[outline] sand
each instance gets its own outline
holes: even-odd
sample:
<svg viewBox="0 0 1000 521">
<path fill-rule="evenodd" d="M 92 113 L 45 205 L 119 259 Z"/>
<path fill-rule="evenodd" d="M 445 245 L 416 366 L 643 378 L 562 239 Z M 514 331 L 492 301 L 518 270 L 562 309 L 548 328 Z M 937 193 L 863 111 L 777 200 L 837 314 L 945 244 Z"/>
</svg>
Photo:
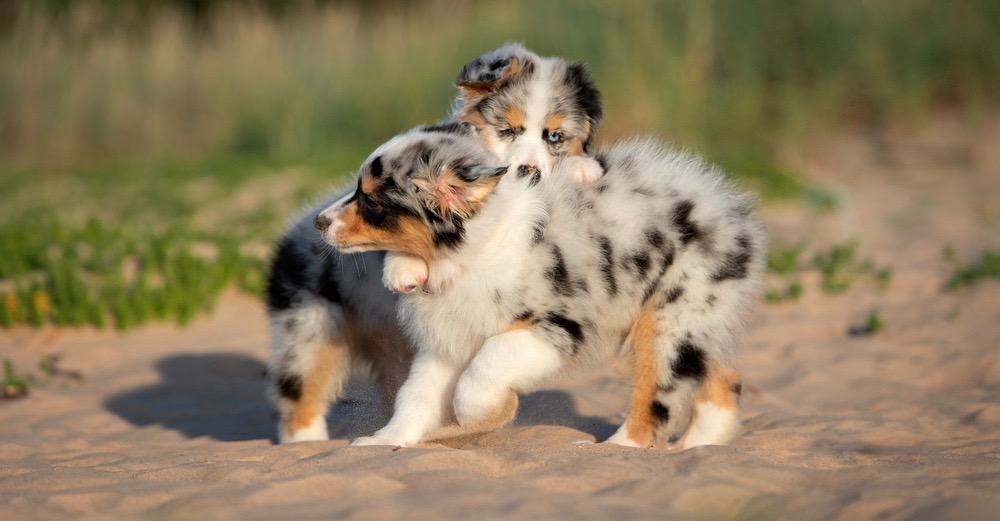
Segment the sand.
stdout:
<svg viewBox="0 0 1000 521">
<path fill-rule="evenodd" d="M 843 295 L 824 295 L 813 272 L 804 277 L 805 294 L 799 301 L 759 306 L 743 348 L 745 432 L 732 446 L 699 448 L 681 453 L 573 443 L 607 437 L 622 420 L 628 384 L 615 364 L 573 375 L 524 398 L 518 421 L 510 427 L 457 443 L 408 449 L 346 447 L 351 437 L 372 432 L 381 422 L 374 397 L 363 383 L 353 386 L 329 419 L 332 441 L 275 446 L 272 412 L 263 392 L 267 335 L 262 306 L 247 297 L 227 294 L 214 313 L 184 329 L 159 324 L 129 333 L 16 329 L 0 333 L 0 355 L 31 368 L 44 353 L 62 353 L 62 368 L 80 371 L 86 378 L 34 388 L 28 398 L 0 402 L 0 519 L 510 519 L 516 518 L 603 519 L 997 519 L 1000 500 L 1000 285 L 993 280 L 956 292 L 941 291 L 951 269 L 940 250 L 949 243 L 963 260 L 1000 244 L 1000 153 L 993 139 L 971 139 L 945 123 L 924 131 L 872 141 L 859 138 L 832 139 L 815 148 L 788 152 L 786 159 L 841 195 L 841 208 L 823 216 L 800 206 L 769 207 L 765 214 L 775 243 L 791 244 L 804 239 L 813 248 L 857 237 L 861 255 L 895 270 L 885 293 L 861 279 Z M 853 337 L 846 332 L 877 308 L 887 327 L 877 335 Z M 1000 122 L 980 134 L 1000 136 Z"/>
</svg>

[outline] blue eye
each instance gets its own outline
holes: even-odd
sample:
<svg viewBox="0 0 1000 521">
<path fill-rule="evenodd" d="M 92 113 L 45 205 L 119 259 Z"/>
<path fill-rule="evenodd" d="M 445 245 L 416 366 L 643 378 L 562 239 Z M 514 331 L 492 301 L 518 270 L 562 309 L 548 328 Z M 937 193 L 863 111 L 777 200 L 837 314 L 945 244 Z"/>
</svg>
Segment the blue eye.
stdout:
<svg viewBox="0 0 1000 521">
<path fill-rule="evenodd" d="M 551 131 L 545 130 L 543 133 L 543 139 L 550 144 L 556 144 L 560 143 L 563 139 L 563 134 L 558 131 Z"/>
</svg>

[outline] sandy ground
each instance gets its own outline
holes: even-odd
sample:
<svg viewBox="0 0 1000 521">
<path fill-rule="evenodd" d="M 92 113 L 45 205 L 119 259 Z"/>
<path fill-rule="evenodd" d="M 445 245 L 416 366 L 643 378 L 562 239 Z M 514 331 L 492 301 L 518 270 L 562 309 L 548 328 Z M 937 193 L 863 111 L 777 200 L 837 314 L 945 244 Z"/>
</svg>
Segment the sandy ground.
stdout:
<svg viewBox="0 0 1000 521">
<path fill-rule="evenodd" d="M 829 296 L 819 290 L 815 274 L 805 275 L 805 295 L 796 302 L 761 306 L 743 349 L 745 434 L 729 447 L 704 447 L 682 453 L 597 446 L 577 447 L 573 441 L 607 437 L 621 420 L 628 383 L 613 366 L 579 374 L 524 398 L 519 419 L 513 426 L 456 445 L 406 449 L 345 447 L 350 437 L 371 432 L 380 422 L 372 395 L 359 384 L 330 416 L 331 442 L 273 446 L 273 419 L 262 388 L 267 339 L 262 307 L 245 297 L 227 296 L 214 315 L 181 330 L 162 324 L 124 335 L 86 331 L 16 331 L 0 333 L 0 354 L 30 368 L 43 353 L 63 353 L 62 367 L 83 372 L 86 380 L 37 388 L 27 399 L 0 402 L 0 519 L 416 519 L 607 518 L 756 519 L 997 519 L 1000 493 L 1000 282 L 985 282 L 957 292 L 941 291 L 950 268 L 940 251 L 947 243 L 962 260 L 1000 245 L 1000 155 L 997 124 L 972 138 L 944 124 L 904 138 L 840 139 L 786 155 L 816 181 L 842 195 L 839 211 L 819 216 L 801 207 L 768 208 L 766 216 L 776 244 L 805 241 L 813 248 L 857 237 L 861 255 L 894 269 L 892 284 L 885 293 L 862 281 L 843 295 Z M 875 309 L 883 316 L 887 329 L 873 336 L 851 337 L 846 332 Z"/>
</svg>

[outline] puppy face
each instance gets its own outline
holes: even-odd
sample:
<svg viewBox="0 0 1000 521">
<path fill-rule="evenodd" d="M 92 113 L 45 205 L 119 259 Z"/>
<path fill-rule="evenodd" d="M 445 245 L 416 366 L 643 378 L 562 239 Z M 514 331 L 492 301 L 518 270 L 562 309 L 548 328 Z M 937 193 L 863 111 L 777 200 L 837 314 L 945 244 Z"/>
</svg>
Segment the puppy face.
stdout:
<svg viewBox="0 0 1000 521">
<path fill-rule="evenodd" d="M 456 81 L 459 91 L 454 120 L 472 125 L 488 148 L 515 170 L 522 166 L 538 168 L 543 175 L 549 174 L 559 157 L 588 154 L 602 114 L 599 94 L 583 65 L 558 58 L 543 58 L 516 44 L 508 44 L 478 58 L 465 66 Z"/>
<path fill-rule="evenodd" d="M 477 212 L 508 168 L 502 166 L 462 124 L 419 128 L 392 139 L 371 154 L 361 167 L 357 188 L 352 195 L 319 212 L 315 218 L 316 227 L 322 232 L 324 239 L 345 253 L 379 250 L 407 253 L 430 261 L 444 248 L 451 248 L 460 244 L 464 237 L 464 222 Z"/>
</svg>

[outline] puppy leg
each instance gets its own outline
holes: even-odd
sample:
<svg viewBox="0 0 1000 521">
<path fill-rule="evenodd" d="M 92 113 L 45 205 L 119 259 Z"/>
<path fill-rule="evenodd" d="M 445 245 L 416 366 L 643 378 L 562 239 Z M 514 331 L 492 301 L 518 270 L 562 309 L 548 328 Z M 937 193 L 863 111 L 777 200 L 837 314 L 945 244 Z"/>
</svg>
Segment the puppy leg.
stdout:
<svg viewBox="0 0 1000 521">
<path fill-rule="evenodd" d="M 739 407 L 739 398 L 742 390 L 742 386 L 739 374 L 733 369 L 713 361 L 708 364 L 707 374 L 695 396 L 691 423 L 680 444 L 681 450 L 703 445 L 724 445 L 730 443 L 740 432 Z"/>
<path fill-rule="evenodd" d="M 454 408 L 456 418 L 463 427 L 492 422 L 492 418 L 497 412 L 507 410 L 513 393 L 530 389 L 541 380 L 558 372 L 563 363 L 562 356 L 557 348 L 529 328 L 512 330 L 489 338 L 459 378 L 455 393 Z"/>
<path fill-rule="evenodd" d="M 659 336 L 659 326 L 655 308 L 651 303 L 647 303 L 640 311 L 638 318 L 632 327 L 626 341 L 627 346 L 632 358 L 632 389 L 627 419 L 614 435 L 605 442 L 624 446 L 644 448 L 651 446 L 655 440 L 656 430 L 660 421 L 664 420 L 664 410 L 656 400 L 657 384 L 661 373 L 656 353 L 656 343 Z"/>
<path fill-rule="evenodd" d="M 279 413 L 278 437 L 280 443 L 322 440 L 328 439 L 325 416 L 330 404 L 341 392 L 350 373 L 348 345 L 336 331 L 337 327 L 329 307 L 323 304 L 306 304 L 276 313 L 271 316 L 273 347 L 269 373 L 271 377 L 271 395 Z"/>
<path fill-rule="evenodd" d="M 405 383 L 399 390 L 393 415 L 388 424 L 372 436 L 355 439 L 352 445 L 359 446 L 375 445 L 410 446 L 419 442 L 429 432 L 440 427 L 449 416 L 453 391 L 460 369 L 459 365 L 435 353 L 424 351 L 417 354 Z"/>
<path fill-rule="evenodd" d="M 391 252 L 386 254 L 383 271 L 383 286 L 396 293 L 410 293 L 426 283 L 428 276 L 428 267 L 422 259 L 409 255 Z"/>
</svg>

